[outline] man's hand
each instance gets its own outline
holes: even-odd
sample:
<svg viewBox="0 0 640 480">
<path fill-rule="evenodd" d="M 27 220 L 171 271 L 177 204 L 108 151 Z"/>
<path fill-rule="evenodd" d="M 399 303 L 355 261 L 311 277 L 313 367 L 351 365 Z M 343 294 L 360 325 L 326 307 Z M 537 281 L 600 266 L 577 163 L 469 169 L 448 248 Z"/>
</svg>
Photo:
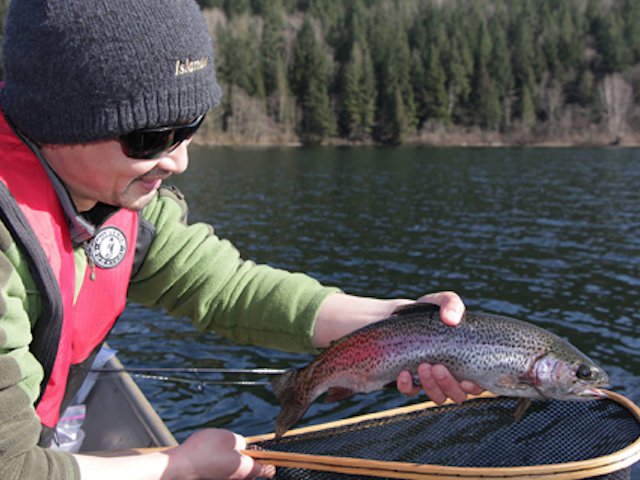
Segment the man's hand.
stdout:
<svg viewBox="0 0 640 480">
<path fill-rule="evenodd" d="M 272 478 L 275 474 L 275 468 L 271 465 L 264 465 L 241 453 L 246 447 L 246 443 L 243 437 L 227 430 L 213 429 L 205 429 L 193 434 L 181 445 L 167 452 L 170 458 L 166 472 L 162 479 L 195 478 L 217 480 L 233 480 L 263 478 Z"/>
</svg>

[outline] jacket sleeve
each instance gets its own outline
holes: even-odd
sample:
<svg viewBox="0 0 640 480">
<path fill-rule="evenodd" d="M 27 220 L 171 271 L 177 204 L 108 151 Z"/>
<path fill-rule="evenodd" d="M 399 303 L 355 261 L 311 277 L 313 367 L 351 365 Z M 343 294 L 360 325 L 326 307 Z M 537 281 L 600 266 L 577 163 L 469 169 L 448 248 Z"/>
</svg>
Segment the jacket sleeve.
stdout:
<svg viewBox="0 0 640 480">
<path fill-rule="evenodd" d="M 0 224 L 0 478 L 4 480 L 35 478 L 46 480 L 72 480 L 80 477 L 76 461 L 70 454 L 37 447 L 40 431 L 40 421 L 35 412 L 33 404 L 38 395 L 43 375 L 42 367 L 29 351 L 31 339 L 31 327 L 30 318 L 37 318 L 39 299 L 35 285 L 24 263 L 4 226 Z"/>
<path fill-rule="evenodd" d="M 174 316 L 189 316 L 199 329 L 215 331 L 240 343 L 259 345 L 288 351 L 303 352 L 314 351 L 311 341 L 314 324 L 320 304 L 330 293 L 340 291 L 335 288 L 325 287 L 306 274 L 289 272 L 243 260 L 230 242 L 217 237 L 211 226 L 200 223 L 189 225 L 181 222 L 184 213 L 177 202 L 169 198 L 159 197 L 143 211 L 143 217 L 155 226 L 155 236 L 145 260 L 130 286 L 129 299 L 150 306 L 161 306 Z"/>
</svg>

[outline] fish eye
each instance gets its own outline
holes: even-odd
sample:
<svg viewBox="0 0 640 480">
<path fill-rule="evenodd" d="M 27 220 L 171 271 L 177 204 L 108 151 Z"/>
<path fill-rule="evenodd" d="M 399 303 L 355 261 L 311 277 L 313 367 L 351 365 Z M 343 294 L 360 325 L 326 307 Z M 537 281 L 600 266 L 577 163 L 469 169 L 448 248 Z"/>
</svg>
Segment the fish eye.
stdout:
<svg viewBox="0 0 640 480">
<path fill-rule="evenodd" d="M 584 364 L 580 364 L 576 372 L 576 377 L 581 380 L 588 380 L 592 377 L 592 373 L 591 369 L 588 365 Z"/>
</svg>

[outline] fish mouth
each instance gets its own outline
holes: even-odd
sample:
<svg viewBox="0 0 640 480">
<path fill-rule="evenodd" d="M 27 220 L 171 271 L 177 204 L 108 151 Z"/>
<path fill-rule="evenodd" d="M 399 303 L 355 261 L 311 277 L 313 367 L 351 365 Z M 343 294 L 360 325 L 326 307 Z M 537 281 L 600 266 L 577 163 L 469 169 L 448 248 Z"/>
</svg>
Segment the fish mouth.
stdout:
<svg viewBox="0 0 640 480">
<path fill-rule="evenodd" d="M 608 395 L 606 391 L 602 389 L 593 387 L 595 388 L 589 388 L 584 390 L 580 392 L 579 396 L 586 398 L 594 398 L 599 399 L 608 397 Z"/>
</svg>

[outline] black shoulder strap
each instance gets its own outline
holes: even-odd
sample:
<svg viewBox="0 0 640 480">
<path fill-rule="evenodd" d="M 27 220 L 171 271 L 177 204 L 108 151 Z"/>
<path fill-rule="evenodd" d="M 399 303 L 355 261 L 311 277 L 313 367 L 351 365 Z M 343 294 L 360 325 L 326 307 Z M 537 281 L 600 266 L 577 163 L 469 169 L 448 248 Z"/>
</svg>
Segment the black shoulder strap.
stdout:
<svg viewBox="0 0 640 480">
<path fill-rule="evenodd" d="M 0 218 L 11 234 L 14 240 L 26 254 L 30 270 L 39 289 L 43 296 L 41 314 L 32 332 L 33 339 L 29 349 L 44 368 L 44 378 L 40 394 L 36 403 L 40 401 L 50 377 L 57 352 L 61 332 L 63 315 L 63 308 L 61 296 L 55 276 L 49 265 L 48 259 L 37 238 L 16 202 L 4 183 L 0 182 Z"/>
</svg>

